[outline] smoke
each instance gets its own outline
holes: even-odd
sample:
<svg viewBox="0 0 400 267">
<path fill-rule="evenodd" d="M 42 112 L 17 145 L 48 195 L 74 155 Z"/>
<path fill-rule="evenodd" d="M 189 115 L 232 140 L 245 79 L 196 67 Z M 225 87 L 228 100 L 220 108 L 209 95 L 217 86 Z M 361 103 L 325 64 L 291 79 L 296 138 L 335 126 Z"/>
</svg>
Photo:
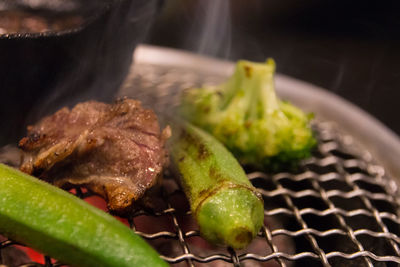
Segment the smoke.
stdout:
<svg viewBox="0 0 400 267">
<path fill-rule="evenodd" d="M 79 102 L 90 100 L 109 102 L 113 100 L 131 65 L 133 52 L 136 45 L 144 40 L 149 31 L 150 27 L 158 9 L 158 0 L 152 0 L 115 0 L 99 17 L 80 32 L 71 40 L 66 41 L 70 47 L 64 47 L 64 60 L 67 64 L 57 76 L 56 81 L 48 95 L 37 102 L 28 119 L 29 122 L 35 122 L 40 118 L 64 106 L 72 106 Z"/>
<path fill-rule="evenodd" d="M 186 48 L 197 53 L 215 57 L 229 58 L 231 51 L 231 44 L 232 42 L 231 37 L 232 33 L 231 28 L 231 20 L 230 1 L 224 0 L 201 0 L 196 3 L 195 12 L 187 38 L 186 43 Z"/>
</svg>

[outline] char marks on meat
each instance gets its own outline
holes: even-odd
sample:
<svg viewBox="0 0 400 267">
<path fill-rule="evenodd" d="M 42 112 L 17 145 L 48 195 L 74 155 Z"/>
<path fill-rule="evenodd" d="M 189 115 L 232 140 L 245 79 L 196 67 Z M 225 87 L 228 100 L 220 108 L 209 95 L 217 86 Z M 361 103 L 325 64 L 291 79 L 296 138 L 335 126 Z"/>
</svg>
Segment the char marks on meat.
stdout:
<svg viewBox="0 0 400 267">
<path fill-rule="evenodd" d="M 111 211 L 121 214 L 131 210 L 138 201 L 145 195 L 146 191 L 159 184 L 163 169 L 168 163 L 168 157 L 165 147 L 165 141 L 171 134 L 168 126 L 161 132 L 155 113 L 151 110 L 144 109 L 139 101 L 128 99 L 121 99 L 112 104 L 108 104 L 92 101 L 81 103 L 70 109 L 65 107 L 50 116 L 44 118 L 35 125 L 29 126 L 27 136 L 22 139 L 19 144 L 24 153 L 21 170 L 40 178 L 60 187 L 67 188 L 73 185 L 80 185 L 105 198 Z"/>
</svg>

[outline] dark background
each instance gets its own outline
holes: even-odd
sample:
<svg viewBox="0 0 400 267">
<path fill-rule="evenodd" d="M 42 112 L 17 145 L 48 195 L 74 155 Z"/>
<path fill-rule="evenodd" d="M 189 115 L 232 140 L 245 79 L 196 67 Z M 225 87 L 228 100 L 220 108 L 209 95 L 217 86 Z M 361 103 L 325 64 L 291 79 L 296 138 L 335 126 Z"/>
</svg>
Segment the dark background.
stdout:
<svg viewBox="0 0 400 267">
<path fill-rule="evenodd" d="M 269 57 L 276 59 L 278 72 L 318 85 L 343 97 L 370 113 L 400 135 L 400 118 L 398 114 L 400 99 L 400 1 L 320 0 L 297 1 L 285 0 L 255 0 L 239 1 L 217 0 L 166 0 L 163 9 L 147 39 L 147 43 L 192 51 L 230 60 L 245 59 L 262 61 Z"/>
</svg>

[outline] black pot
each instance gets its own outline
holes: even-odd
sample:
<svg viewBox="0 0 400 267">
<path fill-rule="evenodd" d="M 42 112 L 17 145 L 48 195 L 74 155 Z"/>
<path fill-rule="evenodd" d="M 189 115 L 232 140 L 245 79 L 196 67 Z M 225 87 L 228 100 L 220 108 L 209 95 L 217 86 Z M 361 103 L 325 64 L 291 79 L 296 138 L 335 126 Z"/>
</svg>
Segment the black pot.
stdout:
<svg viewBox="0 0 400 267">
<path fill-rule="evenodd" d="M 17 142 L 25 132 L 26 126 L 31 123 L 63 106 L 71 106 L 78 102 L 93 99 L 101 101 L 110 101 L 125 77 L 131 63 L 133 50 L 137 44 L 143 40 L 150 27 L 160 5 L 160 0 L 70 0 L 66 1 L 42 0 L 43 5 L 32 7 L 29 2 L 38 2 L 29 0 L 11 1 L 0 1 L 3 6 L 9 4 L 10 8 L 22 8 L 29 11 L 51 12 L 57 15 L 57 12 L 77 12 L 84 18 L 84 22 L 77 28 L 56 32 L 0 35 L 0 116 L 1 133 L 0 138 L 0 145 Z M 68 1 L 72 5 L 64 5 Z M 71 9 L 74 4 L 75 8 Z"/>
</svg>

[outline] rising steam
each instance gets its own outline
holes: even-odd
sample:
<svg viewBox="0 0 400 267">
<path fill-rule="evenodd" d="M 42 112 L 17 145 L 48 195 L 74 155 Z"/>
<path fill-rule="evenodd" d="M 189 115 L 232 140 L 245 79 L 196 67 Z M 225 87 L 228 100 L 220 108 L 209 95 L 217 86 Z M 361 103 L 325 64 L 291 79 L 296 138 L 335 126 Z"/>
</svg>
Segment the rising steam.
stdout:
<svg viewBox="0 0 400 267">
<path fill-rule="evenodd" d="M 132 62 L 132 54 L 136 45 L 144 40 L 150 29 L 151 22 L 155 17 L 158 10 L 159 0 L 139 0 L 133 1 L 127 0 L 113 1 L 112 7 L 96 21 L 77 34 L 79 41 L 71 42 L 75 49 L 67 49 L 67 57 L 71 64 L 65 67 L 64 72 L 58 77 L 50 93 L 36 104 L 34 109 L 29 115 L 28 122 L 33 123 L 42 117 L 55 111 L 64 106 L 72 106 L 79 102 L 90 100 L 95 100 L 109 102 L 113 100 Z"/>
<path fill-rule="evenodd" d="M 202 54 L 210 56 L 226 58 L 230 57 L 231 47 L 231 24 L 230 1 L 224 0 L 202 0 L 197 2 L 197 5 L 188 36 L 186 48 L 192 51 Z"/>
</svg>

